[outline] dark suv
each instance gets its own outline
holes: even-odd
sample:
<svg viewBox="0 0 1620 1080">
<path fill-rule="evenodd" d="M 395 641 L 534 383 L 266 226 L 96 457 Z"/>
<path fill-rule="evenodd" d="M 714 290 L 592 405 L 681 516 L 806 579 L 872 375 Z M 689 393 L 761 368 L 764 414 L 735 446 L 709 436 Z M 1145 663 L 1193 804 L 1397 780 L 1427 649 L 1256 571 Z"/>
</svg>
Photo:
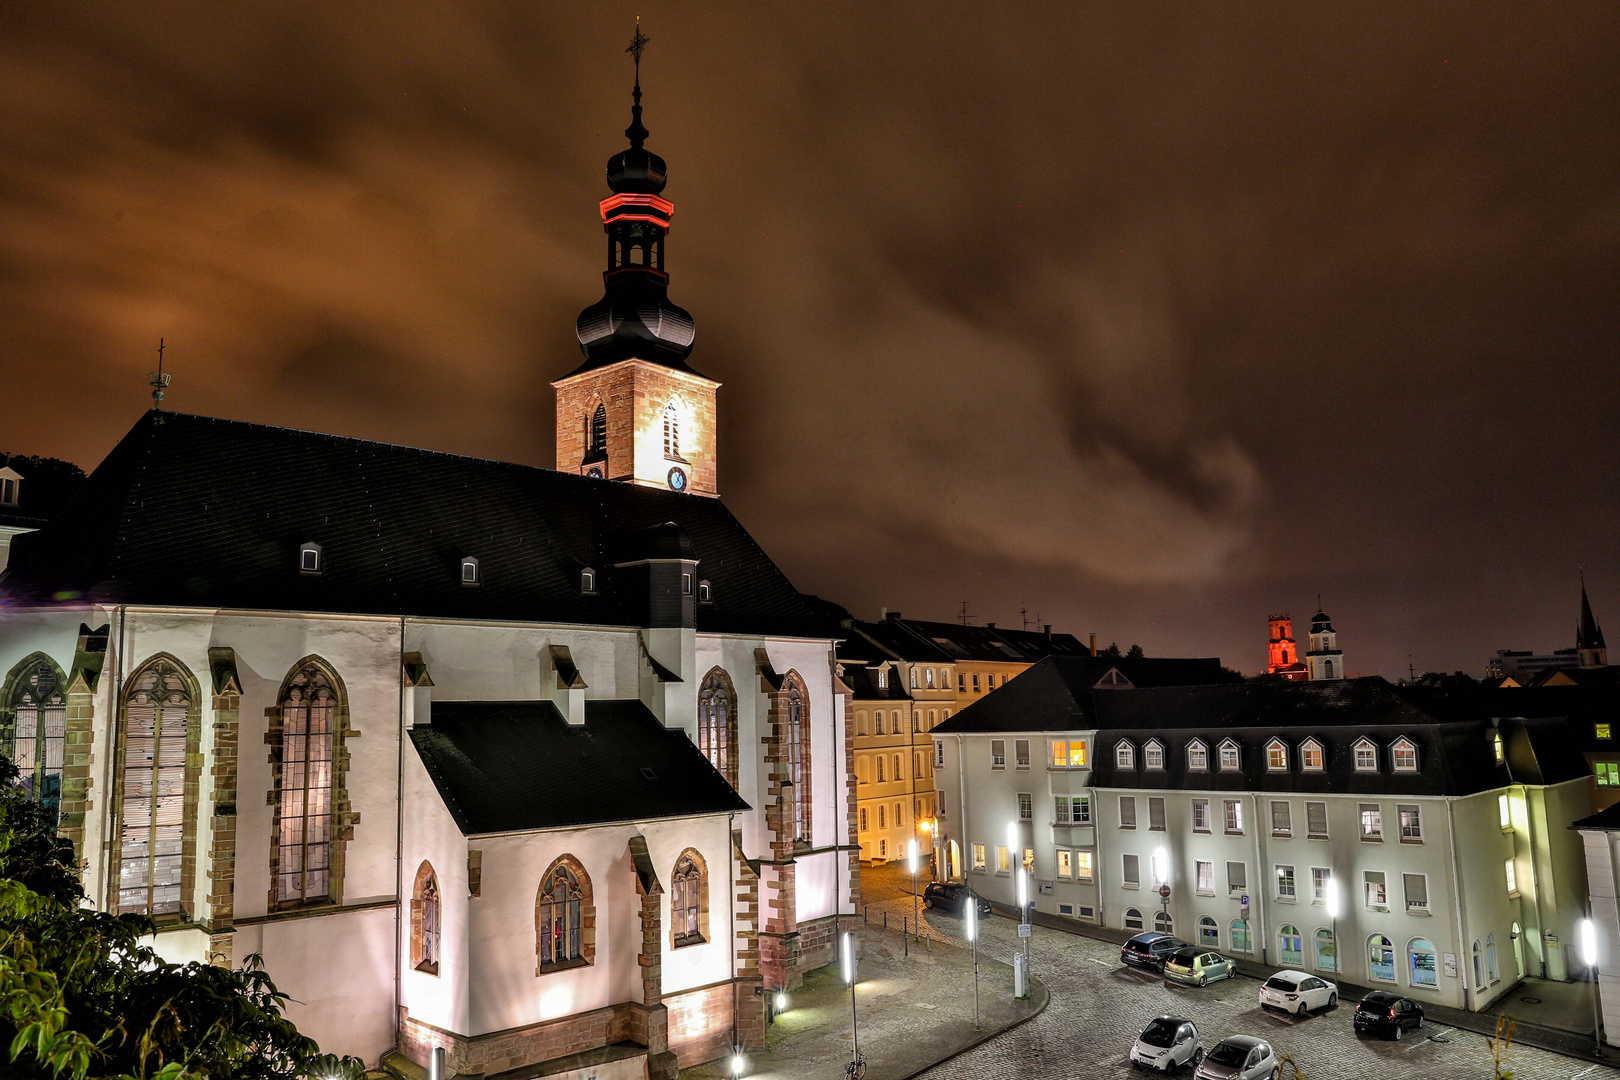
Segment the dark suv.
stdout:
<svg viewBox="0 0 1620 1080">
<path fill-rule="evenodd" d="M 964 883 L 953 883 L 931 882 L 926 888 L 923 895 L 923 902 L 925 906 L 944 910 L 960 917 L 965 915 L 965 904 L 969 896 L 977 900 L 977 907 L 980 915 L 989 915 L 991 911 L 989 902 L 973 893 Z"/>
<path fill-rule="evenodd" d="M 1171 935 L 1157 932 L 1149 932 L 1135 935 L 1121 947 L 1121 961 L 1127 965 L 1161 973 L 1166 959 L 1178 950 L 1189 947 L 1187 943 Z"/>
</svg>

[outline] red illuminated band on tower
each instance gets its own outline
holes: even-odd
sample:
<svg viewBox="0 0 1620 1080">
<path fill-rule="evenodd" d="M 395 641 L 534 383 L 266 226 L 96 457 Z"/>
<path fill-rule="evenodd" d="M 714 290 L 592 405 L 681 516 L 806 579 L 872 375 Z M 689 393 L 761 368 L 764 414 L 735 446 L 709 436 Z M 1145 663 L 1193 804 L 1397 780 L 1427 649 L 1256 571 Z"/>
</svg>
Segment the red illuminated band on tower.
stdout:
<svg viewBox="0 0 1620 1080">
<path fill-rule="evenodd" d="M 668 228 L 673 214 L 673 203 L 656 195 L 631 193 L 619 193 L 600 201 L 600 209 L 604 223 L 616 221 L 641 221 Z"/>
</svg>

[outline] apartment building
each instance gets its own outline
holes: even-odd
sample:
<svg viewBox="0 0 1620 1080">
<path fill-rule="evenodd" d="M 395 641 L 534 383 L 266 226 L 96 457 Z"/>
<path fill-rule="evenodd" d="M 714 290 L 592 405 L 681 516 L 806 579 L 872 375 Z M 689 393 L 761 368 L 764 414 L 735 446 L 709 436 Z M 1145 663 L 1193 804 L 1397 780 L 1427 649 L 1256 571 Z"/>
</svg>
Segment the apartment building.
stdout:
<svg viewBox="0 0 1620 1080">
<path fill-rule="evenodd" d="M 1220 681 L 1215 662 L 1146 660 L 1118 664 L 1056 656 L 935 730 L 936 778 L 950 808 L 939 821 L 942 865 L 998 903 L 1014 903 L 1016 867 L 1030 867 L 1039 911 L 1127 930 L 1162 930 L 1260 963 L 1314 970 L 1472 1011 L 1490 1005 L 1525 975 L 1567 980 L 1582 970 L 1572 947 L 1586 896 L 1581 840 L 1566 826 L 1590 812 L 1592 780 L 1580 747 L 1586 738 L 1565 715 L 1516 716 L 1501 696 L 1394 687 L 1379 678 L 1310 683 Z"/>
</svg>

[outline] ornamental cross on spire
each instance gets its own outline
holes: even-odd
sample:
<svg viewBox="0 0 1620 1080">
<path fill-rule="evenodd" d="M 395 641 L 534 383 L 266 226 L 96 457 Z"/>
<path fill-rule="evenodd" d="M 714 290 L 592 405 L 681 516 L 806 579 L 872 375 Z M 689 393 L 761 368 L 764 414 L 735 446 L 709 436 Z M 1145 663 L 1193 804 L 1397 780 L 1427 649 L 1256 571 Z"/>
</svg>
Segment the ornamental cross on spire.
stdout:
<svg viewBox="0 0 1620 1080">
<path fill-rule="evenodd" d="M 636 82 L 639 87 L 639 64 L 643 51 L 650 42 L 650 38 L 643 34 L 640 27 L 640 18 L 638 14 L 633 38 L 631 43 L 625 51 L 632 54 L 636 68 Z"/>
</svg>

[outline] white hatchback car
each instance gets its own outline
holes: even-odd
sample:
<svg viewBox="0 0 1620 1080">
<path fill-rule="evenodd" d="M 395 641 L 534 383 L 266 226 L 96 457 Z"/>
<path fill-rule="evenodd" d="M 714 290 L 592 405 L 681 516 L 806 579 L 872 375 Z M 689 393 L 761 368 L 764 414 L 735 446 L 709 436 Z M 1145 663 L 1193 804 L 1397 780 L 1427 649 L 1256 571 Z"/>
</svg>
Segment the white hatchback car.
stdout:
<svg viewBox="0 0 1620 1080">
<path fill-rule="evenodd" d="M 1273 1008 L 1303 1017 L 1312 1009 L 1336 1006 L 1338 1000 L 1336 984 L 1298 970 L 1283 970 L 1272 975 L 1259 989 L 1258 1002 L 1263 1009 Z"/>
<path fill-rule="evenodd" d="M 1197 1027 L 1190 1019 L 1168 1016 L 1161 1016 L 1148 1023 L 1130 1052 L 1130 1061 L 1134 1066 L 1151 1068 L 1168 1073 L 1185 1064 L 1198 1065 L 1203 1059 L 1204 1049 Z"/>
</svg>

